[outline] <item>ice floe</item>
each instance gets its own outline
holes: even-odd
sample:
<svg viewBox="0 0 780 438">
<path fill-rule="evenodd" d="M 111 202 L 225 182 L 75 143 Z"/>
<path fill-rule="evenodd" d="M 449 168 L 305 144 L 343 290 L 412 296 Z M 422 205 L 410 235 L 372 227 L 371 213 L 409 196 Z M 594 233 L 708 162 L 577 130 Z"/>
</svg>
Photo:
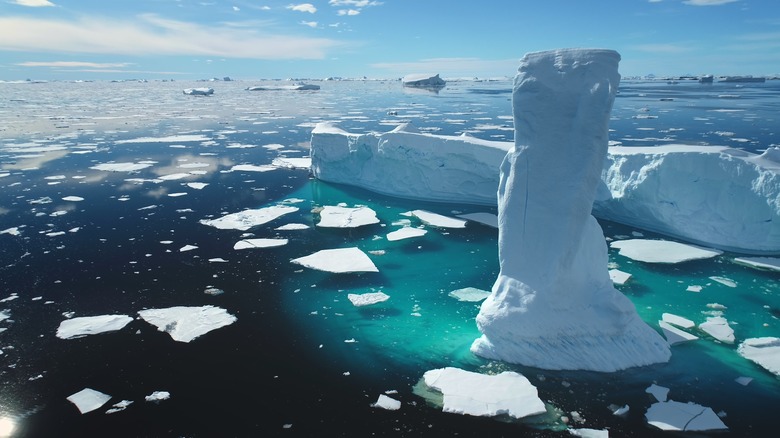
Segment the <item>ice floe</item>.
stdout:
<svg viewBox="0 0 780 438">
<path fill-rule="evenodd" d="M 379 219 L 376 216 L 376 212 L 371 208 L 364 206 L 353 207 L 353 208 L 341 206 L 324 206 L 320 212 L 320 220 L 316 225 L 320 227 L 341 228 L 352 228 L 379 223 Z"/>
<path fill-rule="evenodd" d="M 66 196 L 61 199 L 64 201 L 73 202 L 77 202 L 82 201 L 85 199 L 83 197 L 75 196 Z"/>
<path fill-rule="evenodd" d="M 472 287 L 468 287 L 466 288 L 458 289 L 450 292 L 448 295 L 461 301 L 472 302 L 478 302 L 483 300 L 490 295 L 490 291 L 483 290 Z"/>
<path fill-rule="evenodd" d="M 208 141 L 211 138 L 200 134 L 184 134 L 180 135 L 175 135 L 159 137 L 144 137 L 120 140 L 115 141 L 116 144 L 149 143 L 175 143 Z"/>
<path fill-rule="evenodd" d="M 467 220 L 459 219 L 446 216 L 424 210 L 415 210 L 410 212 L 410 213 L 424 223 L 430 225 L 443 228 L 465 228 Z"/>
<path fill-rule="evenodd" d="M 619 254 L 634 260 L 650 263 L 666 263 L 671 264 L 694 260 L 712 258 L 723 253 L 719 250 L 706 248 L 672 241 L 660 240 L 638 239 L 630 239 L 610 242 L 610 247 L 619 249 Z"/>
<path fill-rule="evenodd" d="M 461 214 L 458 217 L 466 220 L 480 223 L 494 228 L 498 228 L 498 219 L 497 215 L 490 213 L 480 212 L 475 213 Z"/>
<path fill-rule="evenodd" d="M 739 345 L 737 350 L 740 355 L 754 362 L 777 376 L 780 376 L 780 338 L 776 337 L 759 337 L 746 339 Z"/>
<path fill-rule="evenodd" d="M 256 172 L 265 172 L 272 171 L 277 169 L 277 167 L 269 165 L 260 165 L 242 164 L 238 164 L 240 165 L 235 165 L 231 167 L 230 171 Z"/>
<path fill-rule="evenodd" d="M 120 330 L 134 319 L 127 315 L 101 315 L 99 316 L 79 317 L 65 320 L 60 323 L 56 333 L 57 337 L 63 339 L 71 339 L 96 334 Z"/>
<path fill-rule="evenodd" d="M 711 408 L 702 406 L 694 403 L 684 403 L 670 400 L 670 401 L 657 402 L 650 406 L 645 415 L 648 423 L 662 430 L 671 431 L 705 431 L 726 430 L 728 428 Z"/>
<path fill-rule="evenodd" d="M 386 235 L 387 241 L 395 241 L 417 237 L 424 236 L 427 232 L 427 230 L 411 227 L 404 227 L 397 230 L 391 232 Z"/>
<path fill-rule="evenodd" d="M 108 414 L 111 414 L 123 411 L 133 403 L 133 401 L 129 400 L 120 400 L 122 401 L 116 403 L 112 405 L 113 406 L 104 413 Z"/>
<path fill-rule="evenodd" d="M 269 248 L 281 246 L 288 244 L 288 239 L 270 238 L 255 238 L 253 239 L 245 239 L 238 242 L 234 245 L 233 249 L 238 250 L 246 249 L 265 248 Z"/>
<path fill-rule="evenodd" d="M 699 339 L 698 337 L 682 330 L 667 322 L 662 320 L 663 321 L 659 321 L 659 325 L 662 330 L 665 337 L 669 345 L 673 345 L 687 341 L 691 341 Z"/>
<path fill-rule="evenodd" d="M 646 388 L 645 392 L 652 395 L 657 401 L 662 402 L 666 401 L 669 393 L 669 388 L 664 387 L 656 384 L 652 384 L 647 388 Z"/>
<path fill-rule="evenodd" d="M 621 271 L 617 269 L 610 269 L 609 272 L 610 279 L 612 280 L 613 284 L 623 285 L 631 278 L 631 274 Z"/>
<path fill-rule="evenodd" d="M 138 311 L 139 316 L 147 322 L 157 327 L 159 331 L 166 332 L 175 340 L 181 342 L 189 342 L 211 331 L 234 323 L 238 319 L 223 308 L 207 305 L 199 307 L 191 307 L 181 306 L 159 309 L 150 309 Z"/>
<path fill-rule="evenodd" d="M 111 396 L 89 388 L 85 388 L 80 391 L 69 396 L 66 399 L 75 405 L 82 414 L 84 414 L 98 409 L 110 400 Z"/>
<path fill-rule="evenodd" d="M 148 163 L 142 163 L 122 162 L 117 163 L 103 163 L 92 166 L 90 168 L 95 170 L 117 172 L 132 172 L 141 170 L 152 166 L 154 164 Z"/>
<path fill-rule="evenodd" d="M 245 231 L 253 227 L 265 224 L 274 220 L 282 216 L 299 210 L 297 207 L 284 205 L 277 205 L 258 209 L 249 209 L 239 212 L 226 215 L 216 219 L 204 219 L 199 223 L 221 229 L 231 229 Z"/>
<path fill-rule="evenodd" d="M 145 396 L 145 401 L 150 402 L 154 402 L 158 403 L 158 402 L 170 399 L 171 394 L 167 391 L 154 391 L 153 393 L 147 396 Z"/>
<path fill-rule="evenodd" d="M 768 270 L 775 271 L 780 271 L 780 258 L 764 257 L 739 257 L 734 259 L 734 262 L 740 264 L 751 267 L 755 268 Z"/>
<path fill-rule="evenodd" d="M 430 370 L 424 373 L 423 379 L 426 386 L 443 394 L 443 411 L 453 413 L 477 416 L 495 416 L 504 414 L 514 418 L 521 418 L 546 412 L 545 404 L 538 396 L 538 391 L 523 375 L 509 371 L 494 375 L 488 375 L 467 371 L 452 367 Z"/>
<path fill-rule="evenodd" d="M 382 408 L 388 410 L 399 410 L 401 407 L 401 402 L 390 397 L 384 394 L 380 394 L 376 402 L 372 404 L 372 407 Z"/>
<path fill-rule="evenodd" d="M 308 225 L 300 223 L 291 223 L 289 224 L 285 224 L 274 229 L 276 230 L 281 231 L 302 230 L 307 229 L 310 227 Z"/>
<path fill-rule="evenodd" d="M 354 306 L 359 307 L 371 305 L 383 302 L 388 300 L 390 296 L 382 292 L 372 292 L 374 293 L 356 294 L 348 294 L 347 298 Z"/>
<path fill-rule="evenodd" d="M 662 321 L 683 328 L 689 329 L 695 327 L 695 323 L 689 319 L 674 314 L 668 313 L 662 313 Z"/>
<path fill-rule="evenodd" d="M 377 268 L 368 256 L 358 248 L 354 247 L 345 248 L 321 250 L 309 255 L 291 260 L 291 262 L 313 269 L 336 273 L 363 272 L 378 272 Z"/>
<path fill-rule="evenodd" d="M 292 169 L 307 169 L 311 168 L 311 158 L 307 157 L 296 158 L 292 157 L 277 157 L 272 161 L 272 165 L 276 167 Z"/>
<path fill-rule="evenodd" d="M 721 316 L 707 317 L 706 322 L 699 324 L 699 329 L 700 329 L 721 342 L 732 344 L 735 340 L 734 332 L 726 319 Z"/>
<path fill-rule="evenodd" d="M 609 438 L 609 430 L 600 430 L 587 428 L 583 428 L 579 429 L 570 428 L 566 430 L 568 430 L 569 434 L 575 436 L 583 438 Z"/>
</svg>

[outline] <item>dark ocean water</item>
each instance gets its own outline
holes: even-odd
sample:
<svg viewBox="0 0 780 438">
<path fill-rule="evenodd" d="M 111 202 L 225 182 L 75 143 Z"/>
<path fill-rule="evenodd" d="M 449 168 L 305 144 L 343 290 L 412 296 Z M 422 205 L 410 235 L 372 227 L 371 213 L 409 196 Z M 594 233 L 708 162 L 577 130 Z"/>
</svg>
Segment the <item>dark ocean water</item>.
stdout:
<svg viewBox="0 0 780 438">
<path fill-rule="evenodd" d="M 448 292 L 468 286 L 489 290 L 498 272 L 496 230 L 473 222 L 464 229 L 429 228 L 424 238 L 388 242 L 384 237 L 409 210 L 425 209 L 448 215 L 493 210 L 489 208 L 408 201 L 312 180 L 307 169 L 278 168 L 265 172 L 230 171 L 235 164 L 268 165 L 277 157 L 307 157 L 311 129 L 317 121 L 333 121 L 349 132 L 386 131 L 407 120 L 427 132 L 512 141 L 510 82 L 453 82 L 438 93 L 404 89 L 396 82 L 323 82 L 315 92 L 245 92 L 254 82 L 209 83 L 216 91 L 210 98 L 184 96 L 180 90 L 203 83 L 160 82 L 0 84 L 0 232 L 0 239 L 0 343 L 0 415 L 16 423 L 14 436 L 218 436 L 568 436 L 559 417 L 575 411 L 585 420 L 572 426 L 610 430 L 610 436 L 661 436 L 643 418 L 652 401 L 644 391 L 652 382 L 669 388 L 672 400 L 696 402 L 724 414 L 729 436 L 768 436 L 775 428 L 768 408 L 780 405 L 780 380 L 736 354 L 736 347 L 707 338 L 674 347 L 671 363 L 616 373 L 555 372 L 496 363 L 473 356 L 467 348 L 479 334 L 473 322 L 480 306 L 448 297 Z M 773 81 L 757 85 L 623 82 L 613 111 L 611 140 L 628 146 L 679 143 L 730 145 L 757 153 L 775 144 L 780 85 Z M 667 311 L 702 323 L 711 303 L 721 303 L 738 339 L 780 335 L 778 275 L 733 264 L 734 255 L 670 266 L 645 265 L 611 253 L 611 262 L 634 277 L 623 289 L 651 326 Z M 517 370 L 528 377 L 555 414 L 545 426 L 443 413 L 413 390 L 425 371 L 448 365 L 483 372 Z M 137 317 L 142 309 L 207 305 L 222 307 L 238 321 L 184 344 Z M 369 253 L 379 273 L 331 274 L 303 268 L 289 261 L 321 249 L 356 246 Z M 244 232 L 206 227 L 200 220 L 286 202 L 300 210 Z M 58 325 L 68 317 L 126 314 L 137 318 L 120 331 L 65 340 L 55 337 Z M 354 229 L 316 228 L 318 207 L 341 204 L 371 206 L 381 223 Z M 113 396 L 103 408 L 83 415 L 65 397 L 88 387 Z M 276 248 L 233 250 L 245 235 L 289 238 L 289 244 Z M 358 309 L 347 300 L 347 294 L 381 291 L 392 297 L 386 303 Z M 108 172 L 91 168 L 109 162 L 149 163 L 147 168 L 133 172 Z M 386 391 L 403 403 L 399 411 L 388 411 L 370 406 Z M 648 237 L 662 237 L 618 224 L 602 222 L 607 237 L 641 232 Z M 171 398 L 154 404 L 143 398 L 157 390 L 169 391 Z M 608 409 L 610 404 L 631 406 L 628 417 L 614 417 Z M 135 402 L 122 412 L 105 414 L 110 405 L 124 399 Z M 288 223 L 306 223 L 308 229 L 281 231 L 275 228 Z M 746 387 L 734 382 L 740 375 L 755 379 Z M 733 288 L 709 277 L 727 278 L 737 285 Z M 700 294 L 685 291 L 688 285 L 704 286 Z M 213 287 L 225 292 L 215 296 L 203 292 Z M 208 183 L 200 190 L 186 183 Z"/>
</svg>

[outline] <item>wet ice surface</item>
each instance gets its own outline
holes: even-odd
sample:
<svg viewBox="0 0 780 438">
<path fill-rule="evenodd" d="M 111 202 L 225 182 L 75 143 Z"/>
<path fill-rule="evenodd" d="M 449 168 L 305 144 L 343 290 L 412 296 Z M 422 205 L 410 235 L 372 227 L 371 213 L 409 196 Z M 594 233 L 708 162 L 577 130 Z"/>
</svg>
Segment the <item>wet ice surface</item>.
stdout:
<svg viewBox="0 0 780 438">
<path fill-rule="evenodd" d="M 407 91 L 392 83 L 323 83 L 320 91 L 297 93 L 245 93 L 246 83 L 220 84 L 208 99 L 182 95 L 182 90 L 200 83 L 162 83 L 0 84 L 0 95 L 21 99 L 0 101 L 0 396 L 0 417 L 13 417 L 26 436 L 56 436 L 63 426 L 80 435 L 193 436 L 314 435 L 326 429 L 357 436 L 386 434 L 416 436 L 467 434 L 523 435 L 531 426 L 502 421 L 474 423 L 470 417 L 441 412 L 411 389 L 428 369 L 455 366 L 488 375 L 511 370 L 525 375 L 543 400 L 555 401 L 548 429 L 610 429 L 612 437 L 654 433 L 643 416 L 653 403 L 644 390 L 654 381 L 671 389 L 672 399 L 711 407 L 735 435 L 775 432 L 763 409 L 779 404 L 771 343 L 751 354 L 752 339 L 779 337 L 777 273 L 768 270 L 777 258 L 728 254 L 676 264 L 644 264 L 610 251 L 611 267 L 632 276 L 617 287 L 633 300 L 642 318 L 657 330 L 665 312 L 694 322 L 688 327 L 666 323 L 700 339 L 673 345 L 670 365 L 606 375 L 552 372 L 474 359 L 467 348 L 478 335 L 474 322 L 482 291 L 489 291 L 497 273 L 496 230 L 490 227 L 496 212 L 486 208 L 398 200 L 310 180 L 306 169 L 310 128 L 318 121 L 334 121 L 350 132 L 386 131 L 407 120 L 425 132 L 456 135 L 466 132 L 484 139 L 512 140 L 509 83 L 455 83 L 438 94 Z M 629 146 L 684 142 L 722 144 L 757 150 L 775 142 L 776 91 L 745 88 L 721 92 L 623 83 L 610 124 L 612 140 Z M 138 310 L 217 306 L 237 320 L 187 342 L 174 342 L 168 333 L 185 324 L 170 317 L 161 329 L 137 317 Z M 289 262 L 324 249 L 358 247 L 379 271 L 336 274 Z M 137 319 L 118 331 L 64 340 L 55 336 L 61 322 L 94 315 L 127 315 Z M 379 222 L 354 228 L 319 227 L 319 211 L 328 205 L 365 206 L 375 211 Z M 91 387 L 114 396 L 97 410 L 83 415 L 65 397 Z M 697 327 L 720 315 L 734 331 L 734 343 L 721 342 Z M 607 237 L 620 241 L 640 230 L 647 239 L 670 239 L 631 227 L 602 222 Z M 391 299 L 356 307 L 348 297 L 381 291 Z M 428 212 L 457 221 L 458 229 L 407 212 Z M 237 242 L 278 243 L 289 242 L 276 248 L 233 249 Z M 398 412 L 379 407 L 378 393 L 402 403 Z M 406 227 L 418 236 L 393 241 L 385 236 Z M 165 401 L 145 403 L 144 398 L 162 389 L 173 395 Z M 624 417 L 612 416 L 611 405 L 632 407 Z M 248 211 L 262 211 L 218 222 L 201 223 Z M 741 99 L 718 99 L 713 95 L 737 93 Z M 658 96 L 671 94 L 676 100 L 659 102 Z"/>
</svg>

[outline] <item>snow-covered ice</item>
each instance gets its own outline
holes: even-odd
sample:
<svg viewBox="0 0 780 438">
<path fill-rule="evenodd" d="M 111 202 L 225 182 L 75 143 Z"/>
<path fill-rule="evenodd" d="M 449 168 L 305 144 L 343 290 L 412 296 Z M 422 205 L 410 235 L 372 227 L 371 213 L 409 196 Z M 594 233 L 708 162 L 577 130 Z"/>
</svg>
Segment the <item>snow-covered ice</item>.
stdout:
<svg viewBox="0 0 780 438">
<path fill-rule="evenodd" d="M 709 334 L 709 335 L 722 342 L 731 344 L 735 342 L 735 338 L 733 329 L 730 326 L 727 320 L 721 316 L 714 316 L 712 317 L 708 317 L 704 323 L 699 324 L 699 329 Z"/>
<path fill-rule="evenodd" d="M 478 302 L 483 300 L 487 298 L 490 294 L 490 292 L 472 287 L 468 287 L 466 288 L 458 289 L 450 292 L 448 295 L 461 301 L 474 302 Z"/>
<path fill-rule="evenodd" d="M 728 428 L 711 408 L 702 406 L 694 403 L 684 403 L 670 400 L 670 401 L 657 402 L 650 406 L 645 415 L 648 423 L 662 430 L 671 431 L 706 431 L 727 430 Z"/>
<path fill-rule="evenodd" d="M 122 172 L 132 172 L 141 170 L 152 166 L 154 164 L 148 163 L 142 163 L 122 162 L 117 163 L 103 163 L 92 166 L 91 169 L 103 171 Z"/>
<path fill-rule="evenodd" d="M 188 88 L 183 90 L 183 94 L 188 95 L 193 95 L 208 96 L 214 94 L 214 90 L 213 88 L 203 87 L 199 87 L 197 88 Z"/>
<path fill-rule="evenodd" d="M 368 256 L 358 248 L 353 247 L 344 248 L 321 250 L 309 255 L 291 260 L 291 262 L 313 269 L 336 273 L 363 272 L 378 272 L 377 268 Z"/>
<path fill-rule="evenodd" d="M 158 402 L 170 399 L 171 394 L 167 391 L 154 391 L 153 393 L 147 396 L 145 396 L 145 401 L 150 402 Z"/>
<path fill-rule="evenodd" d="M 777 376 L 780 376 L 780 338 L 774 337 L 747 338 L 739 345 L 737 350 L 740 355 L 756 363 Z"/>
<path fill-rule="evenodd" d="M 82 414 L 84 414 L 98 409 L 110 400 L 111 396 L 90 388 L 84 388 L 82 390 L 67 397 L 67 400 L 74 404 Z"/>
<path fill-rule="evenodd" d="M 63 339 L 69 339 L 108 332 L 121 330 L 134 319 L 127 315 L 101 315 L 99 316 L 79 317 L 65 320 L 60 323 L 56 333 L 57 337 Z"/>
<path fill-rule="evenodd" d="M 387 241 L 394 241 L 424 236 L 428 231 L 420 228 L 410 227 L 404 227 L 397 230 L 391 232 L 386 235 Z"/>
<path fill-rule="evenodd" d="M 578 429 L 570 428 L 566 430 L 568 430 L 569 434 L 575 436 L 583 438 L 609 438 L 609 430 L 600 430 L 596 429 L 584 428 Z"/>
<path fill-rule="evenodd" d="M 372 407 L 382 408 L 388 410 L 399 410 L 401 407 L 401 402 L 390 397 L 384 394 L 380 394 L 376 402 L 372 404 Z"/>
<path fill-rule="evenodd" d="M 435 213 L 425 210 L 412 210 L 410 213 L 424 223 L 430 225 L 442 228 L 465 228 L 467 220 L 459 219 Z"/>
<path fill-rule="evenodd" d="M 253 227 L 265 224 L 287 214 L 299 211 L 298 207 L 283 205 L 276 205 L 257 209 L 249 209 L 239 212 L 226 215 L 216 219 L 203 219 L 199 223 L 221 229 L 231 229 L 245 231 Z"/>
<path fill-rule="evenodd" d="M 353 207 L 335 206 L 324 206 L 320 212 L 320 220 L 316 225 L 320 227 L 339 228 L 354 228 L 379 223 L 379 219 L 376 216 L 376 212 L 371 208 L 364 206 Z"/>
<path fill-rule="evenodd" d="M 256 238 L 252 239 L 244 239 L 238 242 L 234 245 L 233 249 L 238 250 L 246 249 L 267 248 L 282 246 L 288 244 L 288 239 L 274 238 Z"/>
<path fill-rule="evenodd" d="M 388 300 L 390 296 L 382 292 L 372 292 L 374 293 L 354 294 L 348 294 L 347 297 L 352 304 L 357 307 L 361 307 L 375 304 L 383 302 Z"/>
<path fill-rule="evenodd" d="M 166 332 L 175 340 L 181 342 L 189 342 L 211 331 L 234 323 L 238 319 L 223 308 L 207 305 L 199 307 L 189 307 L 181 306 L 159 309 L 150 309 L 138 311 L 139 316 L 147 322 L 157 327 L 159 331 Z"/>
<path fill-rule="evenodd" d="M 409 87 L 428 88 L 443 88 L 447 82 L 440 78 L 439 74 L 420 73 L 406 74 L 401 80 L 403 86 Z"/>
<path fill-rule="evenodd" d="M 634 239 L 629 239 L 610 242 L 610 247 L 619 249 L 619 254 L 634 260 L 650 263 L 665 263 L 670 264 L 715 257 L 723 253 L 720 250 L 705 248 L 677 242 L 664 240 Z"/>
<path fill-rule="evenodd" d="M 640 318 L 632 302 L 615 288 L 608 272 L 608 253 L 603 231 L 591 212 L 607 151 L 608 121 L 620 77 L 618 71 L 619 53 L 609 50 L 564 49 L 526 54 L 514 82 L 513 97 L 515 144 L 502 163 L 498 193 L 499 236 L 498 241 L 500 272 L 490 295 L 482 304 L 476 323 L 482 334 L 471 346 L 471 351 L 483 357 L 547 369 L 580 369 L 606 372 L 667 361 L 671 355 L 668 343 Z"/>
<path fill-rule="evenodd" d="M 487 375 L 450 367 L 425 371 L 423 378 L 425 385 L 443 394 L 443 408 L 445 412 L 477 416 L 495 416 L 504 414 L 514 418 L 521 418 L 546 412 L 544 402 L 539 398 L 537 389 L 523 375 L 509 371 L 494 375 Z"/>
<path fill-rule="evenodd" d="M 631 274 L 622 271 L 617 269 L 609 269 L 609 274 L 610 278 L 614 284 L 623 285 L 631 278 Z"/>
<path fill-rule="evenodd" d="M 274 229 L 280 231 L 301 230 L 308 229 L 309 227 L 308 225 L 300 223 L 292 223 L 288 224 L 285 224 Z"/>
</svg>

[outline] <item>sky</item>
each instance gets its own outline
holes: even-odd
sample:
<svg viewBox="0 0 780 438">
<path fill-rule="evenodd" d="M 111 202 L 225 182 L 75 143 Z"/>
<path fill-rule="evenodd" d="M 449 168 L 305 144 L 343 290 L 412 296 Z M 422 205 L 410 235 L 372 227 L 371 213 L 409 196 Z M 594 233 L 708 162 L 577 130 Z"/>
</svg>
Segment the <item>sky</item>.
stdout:
<svg viewBox="0 0 780 438">
<path fill-rule="evenodd" d="M 0 80 L 197 79 L 230 77 L 236 79 L 322 79 L 330 77 L 392 79 L 413 73 L 439 74 L 444 78 L 480 78 L 513 77 L 524 53 L 568 47 L 616 49 L 621 55 L 620 71 L 623 76 L 737 75 L 780 75 L 780 0 L 309 0 L 305 2 L 267 0 L 0 0 Z"/>
</svg>

